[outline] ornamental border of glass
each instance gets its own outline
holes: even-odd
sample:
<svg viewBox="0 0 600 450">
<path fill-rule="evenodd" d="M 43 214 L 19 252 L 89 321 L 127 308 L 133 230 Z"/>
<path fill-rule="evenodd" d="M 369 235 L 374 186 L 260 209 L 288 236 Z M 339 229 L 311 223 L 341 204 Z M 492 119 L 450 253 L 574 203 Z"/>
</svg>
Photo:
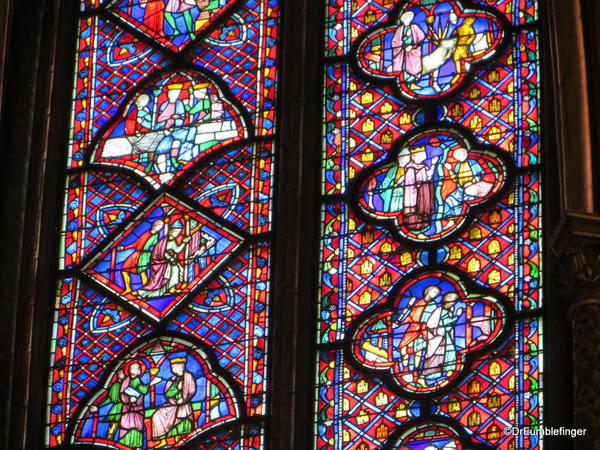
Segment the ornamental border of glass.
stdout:
<svg viewBox="0 0 600 450">
<path fill-rule="evenodd" d="M 322 200 L 320 290 L 315 401 L 315 447 L 340 449 L 403 448 L 539 448 L 537 436 L 505 436 L 504 427 L 539 427 L 542 417 L 541 187 L 542 166 L 539 159 L 539 26 L 536 0 L 369 0 L 334 0 L 326 2 L 324 59 Z M 471 189 L 466 184 L 463 163 L 468 162 Z"/>
<path fill-rule="evenodd" d="M 169 11 L 163 0 L 141 2 L 82 0 L 78 27 L 72 114 L 60 237 L 60 260 L 52 337 L 45 445 L 52 447 L 86 443 L 123 448 L 200 445 L 204 448 L 263 448 L 267 407 L 270 283 L 275 152 L 279 13 L 277 0 L 237 0 L 223 4 L 211 0 Z"/>
</svg>

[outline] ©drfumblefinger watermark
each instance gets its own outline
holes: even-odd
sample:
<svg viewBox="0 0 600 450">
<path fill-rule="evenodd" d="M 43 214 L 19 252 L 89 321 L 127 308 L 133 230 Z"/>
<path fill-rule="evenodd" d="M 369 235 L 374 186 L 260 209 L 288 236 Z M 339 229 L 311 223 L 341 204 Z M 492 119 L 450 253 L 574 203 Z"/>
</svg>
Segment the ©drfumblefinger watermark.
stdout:
<svg viewBox="0 0 600 450">
<path fill-rule="evenodd" d="M 585 436 L 587 429 L 583 428 L 547 427 L 532 428 L 526 427 L 521 428 L 517 427 L 506 427 L 503 431 L 506 436 L 568 436 L 572 438 L 579 436 Z"/>
</svg>

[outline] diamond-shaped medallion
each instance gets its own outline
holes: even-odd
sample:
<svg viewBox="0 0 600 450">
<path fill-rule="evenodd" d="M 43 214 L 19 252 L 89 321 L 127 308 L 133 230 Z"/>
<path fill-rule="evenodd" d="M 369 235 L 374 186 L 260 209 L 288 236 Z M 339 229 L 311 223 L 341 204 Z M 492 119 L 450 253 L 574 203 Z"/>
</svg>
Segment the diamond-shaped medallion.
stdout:
<svg viewBox="0 0 600 450">
<path fill-rule="evenodd" d="M 152 203 L 115 237 L 113 241 L 85 265 L 83 272 L 93 280 L 112 292 L 147 317 L 158 322 L 165 318 L 175 307 L 185 301 L 192 291 L 223 264 L 229 255 L 241 245 L 243 238 L 169 195 L 165 193 Z"/>
<path fill-rule="evenodd" d="M 238 1 L 234 0 L 150 0 L 138 2 L 133 2 L 126 0 L 115 0 L 110 7 L 111 12 L 171 50 L 179 51 L 232 7 Z"/>
</svg>

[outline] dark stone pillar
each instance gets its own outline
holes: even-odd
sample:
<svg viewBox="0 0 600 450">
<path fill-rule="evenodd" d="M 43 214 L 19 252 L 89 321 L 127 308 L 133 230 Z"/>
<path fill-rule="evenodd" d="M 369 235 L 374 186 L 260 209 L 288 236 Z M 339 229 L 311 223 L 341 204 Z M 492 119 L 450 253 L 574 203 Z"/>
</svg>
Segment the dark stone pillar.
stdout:
<svg viewBox="0 0 600 450">
<path fill-rule="evenodd" d="M 574 440 L 574 449 L 585 449 L 600 448 L 600 363 L 600 215 L 567 214 L 553 240 L 553 245 L 560 265 L 559 280 L 562 290 L 562 298 L 565 300 L 572 332 L 573 388 L 573 427 L 588 429 L 585 435 Z"/>
</svg>

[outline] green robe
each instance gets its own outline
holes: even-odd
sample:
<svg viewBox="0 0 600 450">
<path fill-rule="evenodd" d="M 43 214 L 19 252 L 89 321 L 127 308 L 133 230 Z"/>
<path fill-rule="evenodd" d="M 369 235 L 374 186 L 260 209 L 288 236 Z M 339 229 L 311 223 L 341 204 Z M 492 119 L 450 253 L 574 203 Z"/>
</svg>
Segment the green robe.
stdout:
<svg viewBox="0 0 600 450">
<path fill-rule="evenodd" d="M 123 405 L 120 396 L 121 382 L 115 381 L 112 385 L 108 393 L 108 396 L 100 406 L 104 406 L 110 404 L 114 405 L 110 409 L 106 417 L 106 421 L 112 423 L 118 423 L 121 418 L 122 409 Z"/>
<path fill-rule="evenodd" d="M 153 246 L 154 247 L 158 241 L 158 233 L 153 233 L 149 238 L 144 244 L 139 256 L 137 268 L 137 273 L 141 273 L 147 270 L 149 266 L 151 258 Z"/>
<path fill-rule="evenodd" d="M 401 186 L 397 186 L 398 170 L 402 170 L 397 165 L 393 165 L 388 171 L 385 177 L 382 181 L 379 187 L 380 191 L 380 196 L 383 203 L 383 212 L 400 212 L 403 208 L 403 189 Z"/>
</svg>

